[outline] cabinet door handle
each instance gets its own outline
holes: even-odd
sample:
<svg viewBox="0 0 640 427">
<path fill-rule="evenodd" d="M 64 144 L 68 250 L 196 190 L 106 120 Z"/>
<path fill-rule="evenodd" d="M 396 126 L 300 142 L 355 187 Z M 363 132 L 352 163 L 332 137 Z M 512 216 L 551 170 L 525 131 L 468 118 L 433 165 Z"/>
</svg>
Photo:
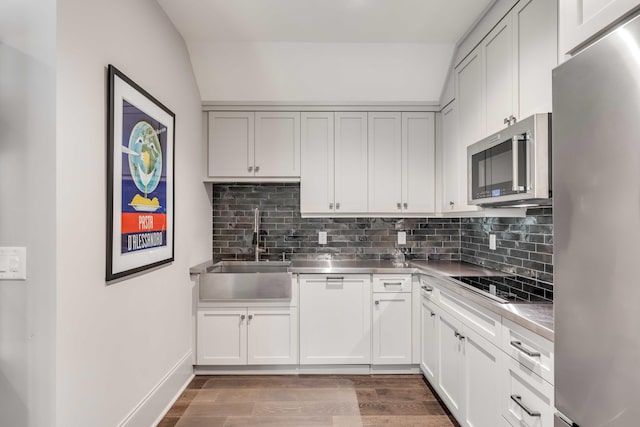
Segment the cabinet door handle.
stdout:
<svg viewBox="0 0 640 427">
<path fill-rule="evenodd" d="M 400 209 L 401 209 L 402 205 L 400 202 L 398 203 L 397 204 L 397 208 Z"/>
<path fill-rule="evenodd" d="M 340 203 L 336 203 L 336 205 L 335 203 L 336 209 L 340 209 Z"/>
<path fill-rule="evenodd" d="M 245 315 L 241 315 L 240 318 L 242 320 L 244 320 L 246 316 Z"/>
<path fill-rule="evenodd" d="M 248 172 L 252 172 L 253 170 L 253 168 L 254 167 L 250 166 L 247 168 Z"/>
<path fill-rule="evenodd" d="M 450 206 L 453 206 L 454 204 L 453 200 L 452 202 L 451 200 L 449 203 Z"/>
<path fill-rule="evenodd" d="M 454 336 L 457 338 L 461 337 L 460 336 L 460 334 L 456 331 L 454 331 Z"/>
<path fill-rule="evenodd" d="M 505 119 L 504 117 L 503 123 L 509 126 L 510 124 L 510 117 L 506 117 Z"/>
<path fill-rule="evenodd" d="M 409 203 L 405 202 L 404 201 L 403 206 L 406 210 L 408 208 L 408 204 Z"/>
<path fill-rule="evenodd" d="M 511 125 L 515 124 L 517 120 L 515 116 L 513 115 L 512 114 L 509 118 L 510 125 Z"/>
<path fill-rule="evenodd" d="M 531 417 L 540 417 L 541 413 L 537 411 L 534 411 L 530 409 L 525 405 L 522 403 L 522 399 L 520 395 L 511 395 L 510 398 Z"/>
<path fill-rule="evenodd" d="M 511 340 L 510 345 L 514 347 L 523 353 L 531 357 L 539 357 L 542 355 L 538 352 L 532 351 L 524 347 L 520 341 L 512 341 Z"/>
<path fill-rule="evenodd" d="M 375 303 L 375 305 L 379 305 L 379 301 L 377 300 L 373 303 Z"/>
<path fill-rule="evenodd" d="M 252 320 L 253 319 L 253 315 L 248 315 L 248 320 Z"/>
<path fill-rule="evenodd" d="M 334 204 L 332 203 L 329 204 L 329 209 L 333 209 Z"/>
<path fill-rule="evenodd" d="M 431 311 L 430 313 L 430 317 L 434 317 L 436 314 L 435 313 Z"/>
<path fill-rule="evenodd" d="M 260 168 L 259 166 L 255 166 L 255 172 L 257 172 L 261 169 Z"/>
<path fill-rule="evenodd" d="M 433 288 L 425 285 L 420 287 L 422 288 L 421 289 L 425 290 L 427 292 L 432 292 L 433 290 Z"/>
</svg>

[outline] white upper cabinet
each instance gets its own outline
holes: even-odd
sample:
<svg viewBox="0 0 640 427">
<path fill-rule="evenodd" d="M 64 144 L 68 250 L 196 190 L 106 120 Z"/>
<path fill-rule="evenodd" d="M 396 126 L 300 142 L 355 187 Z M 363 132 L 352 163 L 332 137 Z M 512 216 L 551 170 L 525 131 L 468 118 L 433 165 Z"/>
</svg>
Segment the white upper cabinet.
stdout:
<svg viewBox="0 0 640 427">
<path fill-rule="evenodd" d="M 558 33 L 557 0 L 521 0 L 511 13 L 514 39 L 514 52 L 516 72 L 514 74 L 515 81 L 514 88 L 514 116 L 519 120 L 536 113 L 552 112 L 552 69 L 558 65 Z"/>
<path fill-rule="evenodd" d="M 234 178 L 243 181 L 253 181 L 286 179 L 293 180 L 300 177 L 300 112 L 209 112 L 208 150 L 208 176 L 213 179 L 222 181 Z"/>
<path fill-rule="evenodd" d="M 300 112 L 257 112 L 255 116 L 255 163 L 254 168 L 255 176 L 264 177 L 300 177 Z"/>
<path fill-rule="evenodd" d="M 481 42 L 484 67 L 484 83 L 486 114 L 486 125 L 484 136 L 497 132 L 508 125 L 535 113 L 550 112 L 552 107 L 551 88 L 552 69 L 557 65 L 557 9 L 555 0 L 521 0 Z"/>
<path fill-rule="evenodd" d="M 334 192 L 334 112 L 310 112 L 301 114 L 301 175 L 300 208 L 302 213 L 321 214 L 329 214 L 335 211 L 334 205 L 335 201 Z"/>
<path fill-rule="evenodd" d="M 213 177 L 252 177 L 254 162 L 254 112 L 209 112 L 208 147 L 208 176 Z"/>
<path fill-rule="evenodd" d="M 435 113 L 429 112 L 402 112 L 402 212 L 418 214 L 435 212 Z"/>
<path fill-rule="evenodd" d="M 571 54 L 578 47 L 608 27 L 640 4 L 639 0 L 560 0 L 560 12 L 561 54 Z"/>
<path fill-rule="evenodd" d="M 510 19 L 504 18 L 481 43 L 484 57 L 484 83 L 486 110 L 486 134 L 491 134 L 498 131 L 506 126 L 508 118 L 513 114 L 514 100 L 514 72 L 512 26 Z"/>
<path fill-rule="evenodd" d="M 465 148 L 481 139 L 484 135 L 485 131 L 485 109 L 483 68 L 482 49 L 476 48 L 456 69 L 457 93 L 456 97 L 458 108 L 459 138 L 461 143 Z"/>
<path fill-rule="evenodd" d="M 442 127 L 440 139 L 440 143 L 442 147 L 442 166 L 441 170 L 442 200 L 441 212 L 445 213 L 454 212 L 458 209 L 461 201 L 460 198 L 461 169 L 462 163 L 460 160 L 462 153 L 458 139 L 457 112 L 455 100 L 442 110 Z"/>
<path fill-rule="evenodd" d="M 367 167 L 367 113 L 353 112 L 335 112 L 335 151 L 334 155 L 335 161 L 335 213 L 351 214 L 367 212 L 367 182 L 368 178 Z"/>
<path fill-rule="evenodd" d="M 370 112 L 368 116 L 368 122 L 369 190 L 369 212 L 373 213 L 394 212 L 402 213 L 402 122 L 400 113 Z"/>
</svg>

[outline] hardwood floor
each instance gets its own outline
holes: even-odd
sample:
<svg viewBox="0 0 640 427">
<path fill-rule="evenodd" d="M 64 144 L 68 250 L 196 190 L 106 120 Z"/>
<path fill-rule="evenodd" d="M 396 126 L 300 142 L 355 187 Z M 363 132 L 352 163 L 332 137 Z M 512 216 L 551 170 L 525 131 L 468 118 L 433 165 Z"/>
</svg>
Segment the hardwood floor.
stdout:
<svg viewBox="0 0 640 427">
<path fill-rule="evenodd" d="M 196 376 L 159 424 L 158 427 L 245 427 L 250 426 L 295 427 L 321 426 L 350 427 L 360 426 L 427 427 L 460 427 L 434 394 L 421 375 L 292 375 L 288 376 Z"/>
</svg>

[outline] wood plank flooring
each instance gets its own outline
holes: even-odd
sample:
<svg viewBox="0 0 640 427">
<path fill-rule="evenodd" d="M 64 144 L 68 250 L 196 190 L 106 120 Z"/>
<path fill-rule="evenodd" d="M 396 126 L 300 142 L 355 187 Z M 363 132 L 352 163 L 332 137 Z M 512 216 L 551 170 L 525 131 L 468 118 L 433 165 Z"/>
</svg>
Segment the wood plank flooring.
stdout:
<svg viewBox="0 0 640 427">
<path fill-rule="evenodd" d="M 240 427 L 257 426 L 288 427 L 333 426 L 337 427 L 374 426 L 413 427 L 460 427 L 446 409 L 439 401 L 421 375 L 289 375 L 285 376 L 196 376 L 157 427 Z"/>
</svg>

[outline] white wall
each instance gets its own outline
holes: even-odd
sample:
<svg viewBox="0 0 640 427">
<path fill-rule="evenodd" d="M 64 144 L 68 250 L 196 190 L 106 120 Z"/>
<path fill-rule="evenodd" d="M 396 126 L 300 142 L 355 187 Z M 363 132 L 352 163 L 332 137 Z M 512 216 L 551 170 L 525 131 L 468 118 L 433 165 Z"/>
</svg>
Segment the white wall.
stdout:
<svg viewBox="0 0 640 427">
<path fill-rule="evenodd" d="M 191 315 L 192 291 L 188 267 L 211 258 L 211 207 L 205 187 L 202 183 L 200 98 L 184 42 L 154 0 L 58 0 L 57 113 L 57 211 L 58 227 L 57 250 L 57 425 L 63 427 L 118 426 L 180 361 L 191 354 Z M 175 263 L 108 286 L 105 282 L 106 166 L 106 67 L 110 62 L 163 103 L 176 114 L 175 186 Z M 128 420 L 127 425 L 149 425 L 158 414 L 153 411 Z M 185 372 L 177 373 L 178 380 L 186 381 Z M 174 394 L 179 384 L 170 383 Z"/>
<path fill-rule="evenodd" d="M 189 44 L 190 54 L 203 101 L 266 101 L 389 102 L 438 102 L 454 48 L 454 44 L 421 44 L 285 43 L 216 43 L 202 42 Z"/>
<path fill-rule="evenodd" d="M 54 417 L 55 375 L 55 204 L 55 71 L 53 61 L 55 54 L 55 0 L 3 0 L 0 4 L 0 246 L 26 246 L 28 251 L 27 281 L 0 281 L 0 425 L 25 427 L 48 426 Z"/>
</svg>

